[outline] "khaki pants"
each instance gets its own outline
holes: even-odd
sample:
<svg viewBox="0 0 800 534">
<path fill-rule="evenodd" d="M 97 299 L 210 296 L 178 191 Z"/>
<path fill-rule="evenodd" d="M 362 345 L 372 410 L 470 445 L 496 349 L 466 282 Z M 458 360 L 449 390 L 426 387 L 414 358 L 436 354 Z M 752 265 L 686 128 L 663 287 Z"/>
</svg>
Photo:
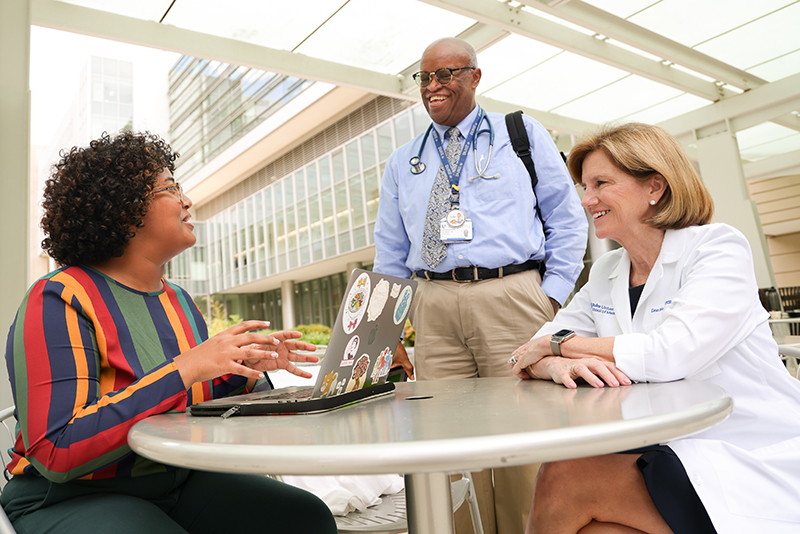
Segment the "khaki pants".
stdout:
<svg viewBox="0 0 800 534">
<path fill-rule="evenodd" d="M 537 271 L 531 270 L 501 278 L 469 283 L 420 279 L 415 299 L 410 314 L 411 321 L 416 331 L 414 354 L 415 373 L 418 380 L 513 376 L 507 362 L 513 350 L 528 341 L 541 325 L 553 318 L 552 305 L 540 287 L 541 279 Z M 533 485 L 539 465 L 534 465 L 481 471 L 472 474 L 485 534 L 518 534 L 524 532 L 533 495 Z M 471 534 L 472 526 L 468 508 L 463 505 L 456 515 L 456 533 Z"/>
</svg>

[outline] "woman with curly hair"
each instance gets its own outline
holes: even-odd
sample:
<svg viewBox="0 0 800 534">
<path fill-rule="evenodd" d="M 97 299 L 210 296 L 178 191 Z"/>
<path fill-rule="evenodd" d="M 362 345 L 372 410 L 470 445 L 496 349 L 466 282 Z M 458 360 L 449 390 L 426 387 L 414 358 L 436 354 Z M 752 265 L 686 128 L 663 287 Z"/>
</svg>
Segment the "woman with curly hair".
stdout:
<svg viewBox="0 0 800 534">
<path fill-rule="evenodd" d="M 18 532 L 48 532 L 185 533 L 233 533 L 260 524 L 270 532 L 336 533 L 335 521 L 325 504 L 311 494 L 262 476 L 221 474 L 174 468 L 136 455 L 127 444 L 127 433 L 136 422 L 155 414 L 184 410 L 193 404 L 216 397 L 243 393 L 268 380 L 264 372 L 282 368 L 299 376 L 311 377 L 291 362 L 319 360 L 314 356 L 298 355 L 295 350 L 312 350 L 314 346 L 298 340 L 300 332 L 258 333 L 270 323 L 248 320 L 209 339 L 203 318 L 187 292 L 163 279 L 166 262 L 196 243 L 189 211 L 192 204 L 172 175 L 177 156 L 163 140 L 151 134 L 124 133 L 114 137 L 105 134 L 85 148 L 74 148 L 62 155 L 45 187 L 42 227 L 46 236 L 42 246 L 61 267 L 37 281 L 25 296 L 9 332 L 6 358 L 19 425 L 8 469 L 13 476 L 0 497 L 0 502 Z"/>
</svg>

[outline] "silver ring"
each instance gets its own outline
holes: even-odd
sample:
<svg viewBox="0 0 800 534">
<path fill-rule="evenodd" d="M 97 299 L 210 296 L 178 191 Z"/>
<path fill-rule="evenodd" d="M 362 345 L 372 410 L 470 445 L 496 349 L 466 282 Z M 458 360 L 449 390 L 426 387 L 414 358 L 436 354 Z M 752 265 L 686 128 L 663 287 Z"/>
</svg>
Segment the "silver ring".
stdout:
<svg viewBox="0 0 800 534">
<path fill-rule="evenodd" d="M 570 369 L 570 377 L 574 378 L 575 377 L 577 376 L 574 371 L 574 369 L 575 365 L 573 364 Z"/>
<path fill-rule="evenodd" d="M 509 364 L 510 364 L 513 366 L 517 364 L 517 360 L 515 356 L 513 356 L 508 360 Z"/>
</svg>

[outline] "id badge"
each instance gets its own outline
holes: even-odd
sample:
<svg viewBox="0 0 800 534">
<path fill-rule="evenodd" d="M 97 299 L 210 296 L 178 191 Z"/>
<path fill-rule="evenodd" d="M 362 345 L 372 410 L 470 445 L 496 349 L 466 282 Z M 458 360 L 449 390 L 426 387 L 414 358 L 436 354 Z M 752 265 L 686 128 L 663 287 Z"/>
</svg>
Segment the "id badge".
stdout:
<svg viewBox="0 0 800 534">
<path fill-rule="evenodd" d="M 456 242 L 471 241 L 473 238 L 472 220 L 466 219 L 460 226 L 453 226 L 447 222 L 447 218 L 440 220 L 440 240 L 445 243 L 452 242 Z"/>
</svg>

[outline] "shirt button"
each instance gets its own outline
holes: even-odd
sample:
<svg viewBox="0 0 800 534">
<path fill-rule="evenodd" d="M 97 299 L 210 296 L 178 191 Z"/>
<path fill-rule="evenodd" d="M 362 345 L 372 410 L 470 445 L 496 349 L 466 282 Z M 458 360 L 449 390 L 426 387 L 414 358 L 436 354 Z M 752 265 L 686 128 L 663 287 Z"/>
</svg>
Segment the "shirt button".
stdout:
<svg viewBox="0 0 800 534">
<path fill-rule="evenodd" d="M 463 254 L 459 254 L 458 257 L 459 259 L 463 259 Z"/>
<path fill-rule="evenodd" d="M 702 481 L 701 476 L 697 473 L 695 472 L 690 475 L 690 479 L 693 484 L 693 485 L 698 486 L 702 485 Z"/>
</svg>

